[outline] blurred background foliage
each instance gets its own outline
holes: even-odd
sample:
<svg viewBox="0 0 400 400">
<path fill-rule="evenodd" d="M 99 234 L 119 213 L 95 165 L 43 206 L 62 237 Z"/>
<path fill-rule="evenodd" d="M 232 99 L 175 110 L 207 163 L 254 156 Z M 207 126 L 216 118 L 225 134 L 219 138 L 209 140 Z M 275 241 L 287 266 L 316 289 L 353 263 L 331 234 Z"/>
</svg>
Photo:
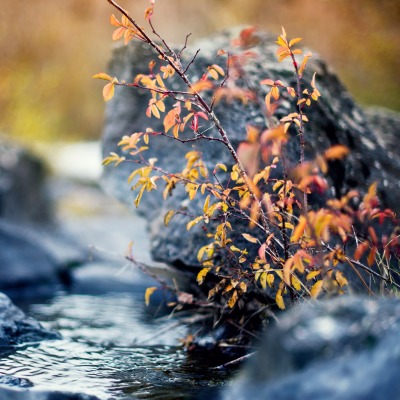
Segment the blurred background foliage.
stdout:
<svg viewBox="0 0 400 400">
<path fill-rule="evenodd" d="M 107 20 L 113 11 L 105 0 L 44 0 L 26 1 L 2 0 L 0 19 L 0 48 L 1 52 L 0 73 L 0 131 L 22 141 L 39 141 L 93 139 L 98 138 L 102 129 L 104 105 L 101 94 L 101 83 L 90 78 L 93 74 L 106 70 L 112 44 L 111 36 L 112 28 Z M 396 0 L 205 0 L 198 2 L 183 0 L 157 0 L 154 22 L 163 36 L 176 43 L 181 43 L 187 33 L 192 33 L 192 40 L 226 27 L 239 24 L 253 25 L 279 35 L 282 24 L 290 37 L 303 37 L 305 45 L 325 59 L 337 73 L 353 95 L 361 104 L 382 106 L 400 111 L 400 60 L 399 56 L 400 2 Z M 120 0 L 140 22 L 149 0 Z"/>
</svg>

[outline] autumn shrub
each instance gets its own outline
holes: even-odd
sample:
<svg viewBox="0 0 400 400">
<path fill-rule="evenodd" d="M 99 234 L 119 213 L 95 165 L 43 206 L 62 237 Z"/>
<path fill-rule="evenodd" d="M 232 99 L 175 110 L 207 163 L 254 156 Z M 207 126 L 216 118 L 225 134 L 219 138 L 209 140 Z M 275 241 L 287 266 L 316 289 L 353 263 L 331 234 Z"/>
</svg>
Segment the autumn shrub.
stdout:
<svg viewBox="0 0 400 400">
<path fill-rule="evenodd" d="M 163 120 L 164 131 L 155 131 L 150 127 L 143 131 L 122 136 L 119 144 L 123 155 L 112 153 L 104 159 L 104 165 L 116 165 L 130 161 L 135 167 L 127 180 L 135 194 L 134 203 L 137 208 L 146 198 L 146 192 L 160 190 L 165 198 L 173 194 L 176 187 L 182 184 L 190 201 L 201 194 L 205 197 L 202 214 L 190 215 L 184 210 L 171 210 L 164 217 L 166 226 L 177 213 L 187 215 L 187 231 L 201 223 L 209 240 L 208 244 L 198 249 L 197 258 L 202 265 L 196 276 L 197 284 L 204 288 L 206 300 L 197 292 L 195 296 L 170 288 L 178 293 L 176 305 L 213 306 L 222 315 L 241 315 L 240 310 L 272 308 L 284 309 L 298 300 L 346 293 L 349 289 L 349 275 L 356 278 L 370 295 L 379 287 L 384 291 L 399 288 L 395 263 L 399 255 L 398 222 L 392 210 L 380 208 L 376 182 L 363 194 L 352 190 L 341 197 L 327 196 L 323 206 L 311 202 L 312 195 L 332 192 L 326 177 L 330 165 L 348 155 L 349 149 L 341 144 L 325 149 L 313 159 L 305 159 L 305 147 L 307 139 L 307 111 L 320 97 L 316 73 L 308 83 L 303 76 L 312 53 L 303 54 L 299 46 L 300 38 L 289 39 L 284 29 L 276 40 L 278 61 L 290 59 L 296 84 L 291 86 L 276 77 L 266 76 L 258 84 L 269 89 L 260 103 L 265 115 L 266 126 L 260 129 L 256 124 L 247 126 L 247 139 L 236 148 L 232 145 L 229 132 L 225 130 L 213 109 L 216 103 L 228 100 L 246 102 L 257 101 L 258 91 L 253 88 L 243 89 L 234 84 L 241 76 L 241 63 L 250 62 L 249 52 L 242 51 L 240 55 L 222 48 L 198 80 L 191 81 L 188 73 L 196 60 L 196 55 L 184 66 L 181 58 L 187 43 L 180 49 L 174 49 L 158 34 L 152 23 L 154 0 L 145 12 L 150 29 L 148 33 L 113 0 L 107 1 L 122 14 L 120 18 L 112 14 L 110 21 L 115 28 L 113 40 L 123 39 L 126 44 L 132 40 L 148 43 L 159 57 L 149 64 L 149 69 L 139 74 L 130 83 L 104 73 L 94 76 L 107 82 L 102 91 L 105 101 L 111 101 L 119 86 L 147 90 L 149 98 L 146 116 Z M 195 147 L 185 155 L 185 168 L 181 171 L 168 171 L 158 166 L 156 158 L 145 158 L 152 141 L 161 136 L 173 141 L 196 144 L 202 141 L 219 142 L 227 149 L 232 159 L 233 168 L 218 162 L 212 170 L 206 166 L 201 152 Z M 233 48 L 245 49 L 258 39 L 252 27 L 243 30 L 232 44 Z M 285 146 L 291 140 L 300 140 L 300 153 L 297 165 L 292 168 L 285 158 Z M 277 121 L 274 114 L 282 97 L 292 99 L 293 111 Z M 238 235 L 234 223 L 247 220 L 248 230 Z M 171 77 L 178 77 L 185 89 L 178 89 L 169 84 Z M 146 303 L 157 286 L 146 290 Z"/>
</svg>

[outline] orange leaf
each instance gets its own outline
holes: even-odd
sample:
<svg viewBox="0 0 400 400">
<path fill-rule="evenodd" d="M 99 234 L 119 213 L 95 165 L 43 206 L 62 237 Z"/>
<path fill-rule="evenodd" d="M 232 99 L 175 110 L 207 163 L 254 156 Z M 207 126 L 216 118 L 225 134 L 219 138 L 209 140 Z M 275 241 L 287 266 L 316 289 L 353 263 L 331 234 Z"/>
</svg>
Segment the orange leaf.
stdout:
<svg viewBox="0 0 400 400">
<path fill-rule="evenodd" d="M 358 259 L 359 261 L 367 249 L 368 248 L 368 244 L 365 242 L 360 244 L 359 245 L 355 251 L 354 254 L 354 259 L 358 261 Z"/>
<path fill-rule="evenodd" d="M 270 86 L 274 86 L 274 81 L 271 79 L 265 79 L 261 81 L 260 84 L 265 84 Z"/>
<path fill-rule="evenodd" d="M 191 85 L 190 92 L 193 93 L 200 92 L 209 89 L 213 88 L 213 84 L 211 81 L 207 80 L 200 80 Z"/>
<path fill-rule="evenodd" d="M 377 247 L 375 246 L 374 245 L 371 249 L 367 259 L 368 265 L 371 266 L 374 264 L 377 251 Z"/>
<path fill-rule="evenodd" d="M 238 294 L 237 290 L 234 290 L 231 297 L 228 302 L 228 306 L 231 308 L 233 308 L 236 303 L 238 299 Z"/>
<path fill-rule="evenodd" d="M 293 257 L 288 259 L 287 259 L 283 267 L 283 278 L 285 282 L 289 287 L 290 285 L 290 279 L 291 271 L 293 264 L 294 260 Z"/>
<path fill-rule="evenodd" d="M 305 217 L 301 215 L 298 223 L 292 235 L 291 240 L 292 243 L 296 243 L 301 237 L 302 236 L 307 225 L 307 221 Z"/>
<path fill-rule="evenodd" d="M 106 102 L 110 101 L 113 98 L 114 94 L 114 84 L 115 83 L 111 82 L 107 84 L 106 84 L 103 89 L 103 97 Z"/>
<path fill-rule="evenodd" d="M 297 38 L 290 40 L 289 45 L 289 47 L 290 47 L 298 43 L 303 39 L 301 38 Z"/>
<path fill-rule="evenodd" d="M 325 151 L 324 156 L 327 160 L 341 159 L 348 155 L 350 151 L 346 146 L 342 145 L 336 145 L 331 147 Z"/>
<path fill-rule="evenodd" d="M 114 26 L 119 26 L 121 25 L 119 21 L 116 18 L 114 14 L 113 13 L 110 17 L 110 23 Z"/>
<path fill-rule="evenodd" d="M 257 143 L 253 143 L 241 142 L 237 150 L 237 154 L 239 158 L 246 170 L 246 171 L 251 179 L 259 169 L 259 158 L 258 153 L 259 155 L 260 145 Z"/>
<path fill-rule="evenodd" d="M 258 239 L 254 237 L 249 234 L 245 233 L 243 233 L 242 236 L 248 241 L 252 243 L 257 243 L 258 241 Z"/>
<path fill-rule="evenodd" d="M 288 139 L 288 137 L 284 130 L 284 125 L 279 125 L 279 126 L 265 130 L 262 134 L 261 138 L 261 142 L 264 144 L 268 142 L 269 141 L 277 141 L 286 142 Z"/>
</svg>

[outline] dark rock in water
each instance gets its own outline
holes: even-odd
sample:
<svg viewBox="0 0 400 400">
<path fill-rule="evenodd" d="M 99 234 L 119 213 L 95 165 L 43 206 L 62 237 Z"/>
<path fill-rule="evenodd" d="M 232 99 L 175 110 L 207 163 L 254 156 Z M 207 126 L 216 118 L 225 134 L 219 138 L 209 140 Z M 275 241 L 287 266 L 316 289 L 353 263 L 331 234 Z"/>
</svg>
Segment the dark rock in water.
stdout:
<svg viewBox="0 0 400 400">
<path fill-rule="evenodd" d="M 365 298 L 343 297 L 328 301 L 301 305 L 284 315 L 277 326 L 268 329 L 256 358 L 248 364 L 241 378 L 223 393 L 222 399 L 246 400 L 250 398 L 282 400 L 286 399 L 297 400 L 309 399 L 318 400 L 328 400 L 339 399 L 343 400 L 394 399 L 399 397 L 400 389 L 400 345 L 398 332 L 400 328 L 400 301 L 396 299 L 378 299 L 372 300 Z"/>
<path fill-rule="evenodd" d="M 6 385 L 15 387 L 24 388 L 32 387 L 33 383 L 29 380 L 24 378 L 21 378 L 11 375 L 4 374 L 0 374 L 0 385 Z"/>
<path fill-rule="evenodd" d="M 0 219 L 0 290 L 5 291 L 13 298 L 30 296 L 34 297 L 53 290 L 62 284 L 68 283 L 71 265 L 83 262 L 86 258 L 85 253 L 82 249 L 72 243 L 58 231 L 27 225 L 13 223 Z"/>
<path fill-rule="evenodd" d="M 6 385 L 0 385 L 0 396 L 1 400 L 100 400 L 96 396 L 78 393 L 74 393 L 57 391 L 36 391 L 24 389 L 20 389 L 4 386 Z"/>
<path fill-rule="evenodd" d="M 306 158 L 312 158 L 334 144 L 343 144 L 350 148 L 351 153 L 345 160 L 332 163 L 329 174 L 333 190 L 328 196 L 339 196 L 351 189 L 357 189 L 362 193 L 375 181 L 379 182 L 384 205 L 399 211 L 400 183 L 398 177 L 400 173 L 400 159 L 392 153 L 387 152 L 384 144 L 385 138 L 378 138 L 365 116 L 338 79 L 316 55 L 310 61 L 305 74 L 305 81 L 311 81 L 313 72 L 317 71 L 317 86 L 322 94 L 321 99 L 306 110 L 310 122 L 306 126 Z M 187 209 L 189 214 L 201 215 L 205 196 L 197 195 L 195 200 L 189 202 L 182 188 L 178 187 L 169 199 L 162 201 L 161 191 L 145 193 L 138 211 L 149 221 L 152 243 L 152 255 L 157 260 L 177 265 L 199 266 L 196 256 L 198 249 L 209 242 L 199 223 L 188 232 L 185 228 L 189 218 L 179 214 L 173 218 L 168 227 L 164 227 L 163 218 L 168 210 Z M 145 114 L 150 94 L 135 89 L 118 87 L 114 99 L 108 103 L 103 141 L 104 156 L 112 152 L 122 153 L 117 144 L 122 136 L 143 131 L 149 126 L 156 131 L 163 130 L 162 120 L 148 119 Z M 275 36 L 259 34 L 259 43 L 248 49 L 255 54 L 243 67 L 249 84 L 260 88 L 260 81 L 266 78 L 282 80 L 294 86 L 293 70 L 290 63 L 277 63 L 276 54 Z M 246 125 L 250 124 L 265 128 L 266 122 L 261 109 L 257 104 L 251 102 L 244 106 L 239 100 L 228 105 L 223 102 L 216 105 L 215 112 L 228 133 L 230 139 L 235 147 L 246 138 Z M 111 63 L 110 74 L 130 83 L 137 73 L 147 73 L 149 61 L 159 59 L 146 45 L 135 43 L 116 49 Z M 200 78 L 209 65 L 215 62 L 218 49 L 229 49 L 232 38 L 238 36 L 239 30 L 231 30 L 197 42 L 183 53 L 183 64 L 189 63 L 197 49 L 201 51 L 189 73 L 193 81 Z M 157 165 L 171 172 L 182 171 L 186 161 L 184 155 L 193 148 L 191 143 L 181 144 L 166 138 L 150 138 L 150 150 L 143 155 L 158 158 Z M 132 205 L 134 197 L 126 180 L 133 168 L 132 163 L 123 163 L 116 167 L 107 167 L 104 172 L 104 185 L 107 190 L 126 203 Z M 228 152 L 219 142 L 200 142 L 196 146 L 203 154 L 207 166 L 212 170 L 219 161 L 231 167 L 232 161 Z M 286 161 L 295 166 L 299 159 L 299 145 L 296 133 L 292 132 L 293 136 L 286 149 Z M 276 114 L 280 118 L 295 109 L 290 99 L 286 97 L 280 104 Z M 235 222 L 235 232 L 237 236 L 248 230 L 247 223 Z M 267 88 L 261 84 L 260 100 L 265 96 Z M 322 200 L 320 196 L 311 200 L 316 204 Z M 174 88 L 183 87 L 176 79 Z M 239 54 L 242 50 L 236 48 L 231 51 Z M 243 81 L 238 80 L 237 85 L 244 85 Z M 228 179 L 227 173 L 220 178 Z"/>
<path fill-rule="evenodd" d="M 44 340 L 49 340 L 60 339 L 61 335 L 59 333 L 44 328 L 39 322 L 32 318 L 26 316 L 24 312 L 14 305 L 8 297 L 4 294 L 0 292 L 0 346 L 6 351 L 7 347 L 24 343 L 28 343 L 38 342 Z"/>
<path fill-rule="evenodd" d="M 0 271 L 0 289 L 2 290 L 26 286 L 34 284 L 56 284 L 58 281 L 53 263 L 48 252 L 42 246 L 39 239 L 36 235 L 28 236 L 24 230 L 14 224 L 0 223 L 0 262 L 1 266 Z"/>
<path fill-rule="evenodd" d="M 52 217 L 52 205 L 45 187 L 46 179 L 46 173 L 44 163 L 21 147 L 1 139 L 0 142 L 0 217 L 19 222 L 32 222 L 37 223 L 50 222 Z"/>
</svg>

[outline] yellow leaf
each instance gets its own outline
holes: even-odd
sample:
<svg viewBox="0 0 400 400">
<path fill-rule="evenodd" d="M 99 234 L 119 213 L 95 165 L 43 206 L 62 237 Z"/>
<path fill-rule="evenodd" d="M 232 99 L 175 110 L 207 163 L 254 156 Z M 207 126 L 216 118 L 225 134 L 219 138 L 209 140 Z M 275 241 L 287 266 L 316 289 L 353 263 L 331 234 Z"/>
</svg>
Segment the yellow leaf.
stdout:
<svg viewBox="0 0 400 400">
<path fill-rule="evenodd" d="M 221 67 L 216 64 L 214 64 L 210 67 L 212 68 L 216 71 L 217 71 L 219 75 L 224 76 L 225 76 L 225 72 L 224 71 Z"/>
<path fill-rule="evenodd" d="M 173 129 L 173 135 L 176 140 L 179 136 L 179 126 L 178 124 L 174 126 Z"/>
<path fill-rule="evenodd" d="M 157 73 L 156 78 L 157 82 L 159 85 L 159 86 L 164 88 L 165 86 L 165 85 L 159 73 L 158 75 Z"/>
<path fill-rule="evenodd" d="M 298 291 L 300 291 L 302 286 L 301 287 L 301 283 L 299 279 L 294 275 L 292 275 L 291 279 L 293 288 Z"/>
<path fill-rule="evenodd" d="M 274 282 L 275 277 L 274 276 L 273 274 L 267 274 L 267 282 L 270 287 L 272 287 Z"/>
<path fill-rule="evenodd" d="M 233 308 L 236 303 L 238 299 L 238 295 L 237 290 L 234 290 L 231 297 L 228 302 L 228 306 L 231 308 Z"/>
<path fill-rule="evenodd" d="M 243 233 L 242 236 L 248 241 L 252 243 L 257 243 L 258 241 L 258 239 L 254 237 L 249 234 L 245 233 Z"/>
<path fill-rule="evenodd" d="M 338 283 L 340 287 L 342 287 L 346 285 L 348 285 L 348 280 L 343 276 L 342 272 L 338 271 L 336 273 L 336 280 Z"/>
<path fill-rule="evenodd" d="M 162 112 L 165 112 L 165 105 L 162 100 L 158 100 L 160 101 L 157 101 L 156 105 L 158 109 Z"/>
<path fill-rule="evenodd" d="M 203 219 L 203 216 L 200 216 L 190 221 L 187 225 L 187 230 L 189 230 L 196 224 Z"/>
<path fill-rule="evenodd" d="M 301 78 L 306 67 L 308 60 L 312 55 L 312 54 L 313 53 L 309 52 L 304 56 L 303 61 L 299 70 L 299 75 Z"/>
<path fill-rule="evenodd" d="M 319 275 L 322 272 L 319 270 L 314 270 L 316 271 L 312 271 L 307 274 L 306 279 L 309 280 L 310 280 Z"/>
<path fill-rule="evenodd" d="M 136 206 L 137 209 L 139 205 L 145 189 L 146 189 L 146 187 L 144 184 L 140 190 L 139 194 L 137 196 L 134 201 L 135 206 Z"/>
<path fill-rule="evenodd" d="M 293 224 L 292 224 L 288 222 L 284 222 L 279 224 L 278 223 L 278 227 L 284 227 L 286 229 L 292 229 L 293 231 L 294 227 Z"/>
<path fill-rule="evenodd" d="M 164 217 L 164 225 L 167 226 L 168 226 L 168 225 L 172 218 L 176 213 L 176 211 L 175 210 L 171 210 L 167 212 Z"/>
<path fill-rule="evenodd" d="M 202 268 L 197 275 L 197 277 L 196 279 L 199 285 L 201 285 L 203 283 L 206 276 L 210 270 L 212 268 Z"/>
<path fill-rule="evenodd" d="M 260 283 L 263 289 L 266 289 L 267 283 L 267 274 L 268 276 L 267 272 L 262 272 L 259 279 L 260 281 Z"/>
<path fill-rule="evenodd" d="M 155 104 L 151 104 L 151 106 L 150 106 L 152 114 L 158 119 L 160 118 L 160 114 L 158 109 L 156 105 Z"/>
<path fill-rule="evenodd" d="M 313 285 L 310 291 L 310 294 L 312 298 L 317 298 L 322 289 L 323 285 L 323 281 L 321 280 L 319 280 Z"/>
<path fill-rule="evenodd" d="M 278 307 L 283 310 L 286 308 L 284 302 L 282 294 L 282 290 L 280 289 L 279 291 L 278 289 L 275 300 Z"/>
<path fill-rule="evenodd" d="M 227 168 L 224 164 L 220 163 L 218 163 L 215 167 L 215 169 L 218 168 L 222 169 L 223 171 L 227 172 Z"/>
<path fill-rule="evenodd" d="M 148 287 L 145 292 L 145 302 L 146 306 L 148 306 L 150 302 L 150 297 L 157 289 L 157 287 Z"/>
<path fill-rule="evenodd" d="M 218 79 L 218 75 L 217 71 L 210 67 L 208 68 L 209 72 L 209 73 L 213 79 L 217 80 Z"/>
<path fill-rule="evenodd" d="M 240 282 L 239 287 L 243 292 L 246 292 L 247 290 L 247 286 L 244 282 Z"/>
<path fill-rule="evenodd" d="M 114 162 L 115 162 L 115 166 L 116 166 L 122 162 L 125 161 L 126 158 L 125 157 L 121 157 L 117 154 L 114 152 L 110 152 L 110 155 L 103 160 L 102 165 L 108 165 Z"/>
<path fill-rule="evenodd" d="M 142 169 L 138 169 L 134 171 L 133 171 L 128 178 L 128 184 L 130 184 L 135 176 L 140 174 Z"/>
<path fill-rule="evenodd" d="M 240 251 L 242 250 L 237 247 L 233 245 L 230 247 L 231 251 L 236 252 L 242 252 Z"/>
<path fill-rule="evenodd" d="M 194 188 L 190 189 L 189 194 L 189 199 L 192 200 L 195 198 L 197 191 L 199 186 L 195 186 Z"/>
<path fill-rule="evenodd" d="M 107 74 L 105 73 L 99 73 L 93 76 L 94 79 L 100 79 L 108 81 L 112 81 L 113 78 Z"/>
<path fill-rule="evenodd" d="M 296 243 L 301 237 L 302 236 L 307 225 L 307 220 L 304 216 L 300 216 L 300 217 L 299 221 L 292 235 L 291 240 L 292 243 Z"/>
<path fill-rule="evenodd" d="M 280 180 L 276 182 L 273 187 L 273 191 L 275 191 L 279 188 L 284 184 L 284 181 Z"/>
<path fill-rule="evenodd" d="M 209 208 L 210 195 L 208 195 L 206 199 L 204 204 L 203 209 L 204 214 L 207 213 L 207 212 Z"/>
<path fill-rule="evenodd" d="M 290 47 L 298 43 L 303 39 L 301 38 L 297 38 L 290 40 L 289 45 L 289 47 Z"/>
<path fill-rule="evenodd" d="M 103 97 L 106 102 L 110 101 L 113 98 L 114 94 L 114 83 L 110 82 L 111 83 L 106 84 L 103 89 Z"/>
<path fill-rule="evenodd" d="M 239 175 L 237 171 L 232 171 L 231 174 L 231 178 L 234 182 L 235 181 L 239 179 Z"/>
</svg>

